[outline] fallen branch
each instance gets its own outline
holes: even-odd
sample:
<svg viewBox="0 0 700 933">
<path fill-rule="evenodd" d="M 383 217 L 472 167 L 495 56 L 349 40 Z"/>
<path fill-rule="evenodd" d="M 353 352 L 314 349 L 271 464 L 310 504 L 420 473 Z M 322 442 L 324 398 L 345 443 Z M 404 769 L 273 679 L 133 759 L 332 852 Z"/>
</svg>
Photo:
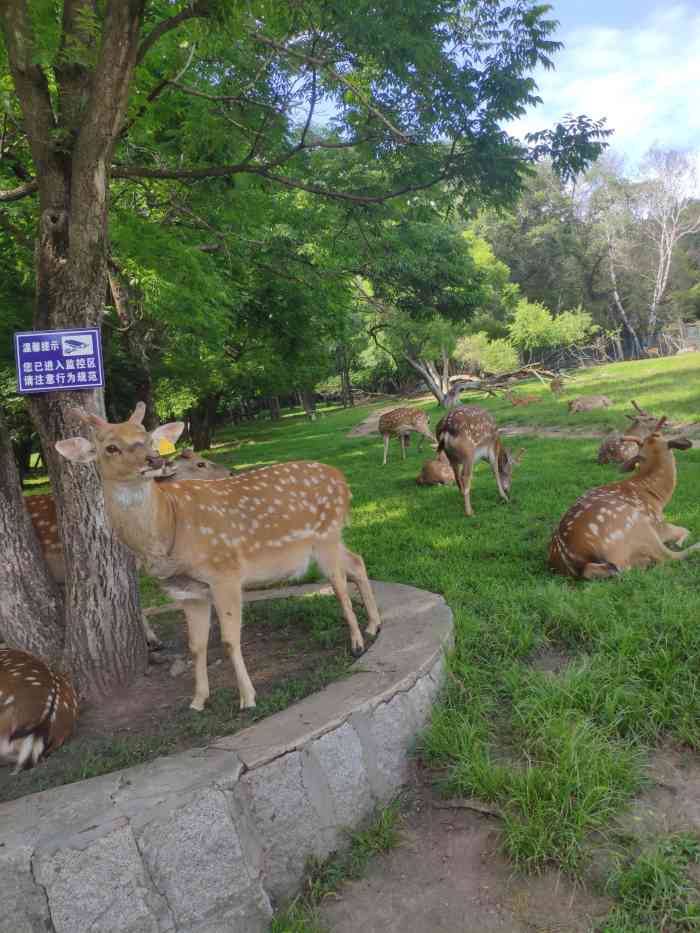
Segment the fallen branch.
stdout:
<svg viewBox="0 0 700 933">
<path fill-rule="evenodd" d="M 497 818 L 503 819 L 503 815 L 502 811 L 484 804 L 475 798 L 456 798 L 432 804 L 436 809 L 466 809 Z"/>
</svg>

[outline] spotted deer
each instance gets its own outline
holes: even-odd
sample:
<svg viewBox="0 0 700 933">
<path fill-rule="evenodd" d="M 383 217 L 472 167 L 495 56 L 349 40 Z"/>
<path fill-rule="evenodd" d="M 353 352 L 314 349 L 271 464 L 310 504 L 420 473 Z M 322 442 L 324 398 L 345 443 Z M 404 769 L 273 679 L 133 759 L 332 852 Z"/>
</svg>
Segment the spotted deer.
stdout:
<svg viewBox="0 0 700 933">
<path fill-rule="evenodd" d="M 426 437 L 431 443 L 435 444 L 435 438 L 430 430 L 428 415 L 419 408 L 401 407 L 385 413 L 379 418 L 378 429 L 383 438 L 384 444 L 384 453 L 383 466 L 387 463 L 389 443 L 391 437 L 398 437 L 401 447 L 402 459 L 406 459 L 405 449 L 408 444 L 411 432 L 415 432 L 422 436 L 418 447 L 419 451 L 422 443 L 422 438 Z"/>
<path fill-rule="evenodd" d="M 418 485 L 448 485 L 455 482 L 454 473 L 447 456 L 444 450 L 438 454 L 436 458 L 424 462 L 420 473 L 416 480 Z"/>
<path fill-rule="evenodd" d="M 567 403 L 569 412 L 573 414 L 590 411 L 611 406 L 614 402 L 605 395 L 589 395 L 587 396 L 581 396 Z"/>
<path fill-rule="evenodd" d="M 329 579 L 349 627 L 353 653 L 360 654 L 365 645 L 347 590 L 347 578 L 357 584 L 369 618 L 366 635 L 375 637 L 381 622 L 362 558 L 345 547 L 341 536 L 347 519 L 351 494 L 343 474 L 333 467 L 311 461 L 293 461 L 246 472 L 213 482 L 190 481 L 159 484 L 154 481 L 164 466 L 154 447 L 164 438 L 174 444 L 184 427 L 181 422 L 162 425 L 149 434 L 142 425 L 143 409 L 141 402 L 128 421 L 114 425 L 93 414 L 81 417 L 94 428 L 94 443 L 80 436 L 56 442 L 57 451 L 75 464 L 95 461 L 102 480 L 107 514 L 118 537 L 139 556 L 146 572 L 162 581 L 163 588 L 185 611 L 194 666 L 195 692 L 190 708 L 202 710 L 208 698 L 207 649 L 212 602 L 217 610 L 224 647 L 234 667 L 242 708 L 255 707 L 255 693 L 240 650 L 242 586 L 302 575 L 313 558 Z"/>
<path fill-rule="evenodd" d="M 0 650 L 0 759 L 15 764 L 14 773 L 34 766 L 45 756 L 60 746 L 72 733 L 78 714 L 78 704 L 76 695 L 68 676 L 51 671 L 45 663 L 31 654 L 16 649 L 4 648 Z"/>
<path fill-rule="evenodd" d="M 464 500 L 465 515 L 474 515 L 470 500 L 470 490 L 474 465 L 481 460 L 488 460 L 495 476 L 499 494 L 503 501 L 508 502 L 513 469 L 522 459 L 524 448 L 514 456 L 502 443 L 495 421 L 489 412 L 479 406 L 474 405 L 455 408 L 440 420 L 437 426 L 438 452 L 444 451 L 452 467 L 457 485 Z"/>
<path fill-rule="evenodd" d="M 504 398 L 514 406 L 522 406 L 532 404 L 541 401 L 540 397 L 533 395 L 524 395 L 518 396 L 513 393 L 512 389 L 506 389 L 504 392 Z"/>
<path fill-rule="evenodd" d="M 605 437 L 600 446 L 597 455 L 598 464 L 617 463 L 623 463 L 634 456 L 637 449 L 635 441 L 624 440 L 625 435 L 643 440 L 647 435 L 653 431 L 658 419 L 639 407 L 636 402 L 632 401 L 632 405 L 637 415 L 624 414 L 632 422 L 624 432 L 615 431 Z"/>
<path fill-rule="evenodd" d="M 60 586 L 65 583 L 65 566 L 62 543 L 58 529 L 58 521 L 55 501 L 53 496 L 48 494 L 25 497 L 25 504 L 32 522 L 51 576 Z M 175 457 L 167 461 L 162 474 L 156 481 L 166 483 L 176 479 L 180 481 L 192 479 L 213 480 L 231 476 L 231 470 L 199 456 L 192 449 L 185 449 Z M 144 631 L 148 644 L 153 647 L 159 647 L 160 641 L 150 626 L 145 616 L 143 616 Z"/>
<path fill-rule="evenodd" d="M 564 376 L 558 375 L 553 377 L 550 381 L 549 386 L 551 392 L 556 396 L 560 395 L 564 390 Z"/>
<path fill-rule="evenodd" d="M 632 477 L 590 490 L 577 500 L 562 518 L 551 540 L 549 550 L 549 564 L 554 571 L 570 577 L 587 579 L 606 578 L 634 567 L 645 567 L 655 562 L 670 560 L 684 560 L 700 547 L 698 543 L 682 551 L 674 551 L 667 547 L 667 543 L 684 544 L 690 534 L 687 529 L 665 522 L 663 510 L 672 497 L 676 482 L 676 470 L 673 449 L 685 450 L 692 446 L 686 437 L 663 437 L 660 431 L 666 419 L 662 418 L 646 438 L 624 437 L 636 446 L 638 452 L 621 467 L 623 471 L 632 471 L 638 463 L 639 469 Z"/>
</svg>

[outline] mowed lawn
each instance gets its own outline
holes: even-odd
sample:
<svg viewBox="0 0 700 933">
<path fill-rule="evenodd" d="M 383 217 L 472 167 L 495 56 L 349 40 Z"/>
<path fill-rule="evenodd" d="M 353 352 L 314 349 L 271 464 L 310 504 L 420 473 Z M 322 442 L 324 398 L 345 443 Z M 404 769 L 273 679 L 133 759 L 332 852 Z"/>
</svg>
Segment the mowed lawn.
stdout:
<svg viewBox="0 0 700 933">
<path fill-rule="evenodd" d="M 410 584 L 443 594 L 455 614 L 456 640 L 446 692 L 419 747 L 423 758 L 434 765 L 440 787 L 445 793 L 472 795 L 497 803 L 504 813 L 504 847 L 516 865 L 536 870 L 553 864 L 574 875 L 584 872 L 594 839 L 597 846 L 613 832 L 616 818 L 643 785 L 650 749 L 663 740 L 696 749 L 700 746 L 700 557 L 598 583 L 576 584 L 550 574 L 546 564 L 547 543 L 560 516 L 584 490 L 620 477 L 616 467 L 595 464 L 596 440 L 541 439 L 530 435 L 508 441 L 527 451 L 514 479 L 512 504 L 501 504 L 489 467 L 478 466 L 471 494 L 475 517 L 466 519 L 456 487 L 419 488 L 414 481 L 427 450 L 418 455 L 414 440 L 404 463 L 393 441 L 388 465 L 383 468 L 380 436 L 347 438 L 347 431 L 372 411 L 369 407 L 331 413 L 311 424 L 296 417 L 221 434 L 214 458 L 239 467 L 312 457 L 343 469 L 353 490 L 352 520 L 345 540 L 363 555 L 372 578 Z M 589 430 L 623 426 L 630 399 L 679 423 L 700 419 L 700 353 L 665 360 L 611 365 L 576 374 L 576 392 L 603 392 L 615 400 L 615 409 L 573 416 L 543 388 L 544 403 L 519 410 L 499 400 L 481 401 L 501 422 L 584 427 Z M 677 451 L 678 485 L 666 517 L 691 529 L 691 542 L 700 540 L 700 450 Z M 545 669 L 551 655 L 562 669 L 556 676 Z M 438 407 L 426 402 L 434 425 Z"/>
</svg>

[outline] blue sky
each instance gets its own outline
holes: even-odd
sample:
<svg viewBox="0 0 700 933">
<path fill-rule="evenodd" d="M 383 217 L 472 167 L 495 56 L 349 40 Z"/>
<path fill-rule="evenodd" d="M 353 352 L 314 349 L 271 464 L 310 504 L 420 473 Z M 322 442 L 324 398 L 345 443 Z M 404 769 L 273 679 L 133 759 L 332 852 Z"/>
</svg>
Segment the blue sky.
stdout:
<svg viewBox="0 0 700 933">
<path fill-rule="evenodd" d="M 553 17 L 561 22 L 557 37 L 566 47 L 555 56 L 555 72 L 537 72 L 536 77 L 543 103 L 509 129 L 517 135 L 550 126 L 568 112 L 583 113 L 595 118 L 607 116 L 609 127 L 615 130 L 610 146 L 634 164 L 652 144 L 667 148 L 685 148 L 700 151 L 700 0 L 680 0 L 668 2 L 645 0 L 553 0 Z"/>
</svg>

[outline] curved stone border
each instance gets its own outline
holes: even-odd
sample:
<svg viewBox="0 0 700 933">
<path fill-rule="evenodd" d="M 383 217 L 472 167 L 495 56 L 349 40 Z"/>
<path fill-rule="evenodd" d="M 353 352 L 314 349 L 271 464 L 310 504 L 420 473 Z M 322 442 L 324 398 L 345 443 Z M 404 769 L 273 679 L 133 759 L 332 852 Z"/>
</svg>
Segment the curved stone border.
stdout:
<svg viewBox="0 0 700 933">
<path fill-rule="evenodd" d="M 452 636 L 452 614 L 440 596 L 406 586 L 372 582 L 384 626 L 378 640 L 353 666 L 353 675 L 235 735 L 214 741 L 212 745 L 0 805 L 0 933 L 95 933 L 226 933 L 267 931 L 273 906 L 298 888 L 308 856 L 326 857 L 341 843 L 344 829 L 358 825 L 379 802 L 386 801 L 408 777 L 408 754 L 416 733 L 424 726 L 444 675 L 443 653 Z M 327 586 L 311 585 L 248 595 L 260 599 L 330 590 Z"/>
</svg>

